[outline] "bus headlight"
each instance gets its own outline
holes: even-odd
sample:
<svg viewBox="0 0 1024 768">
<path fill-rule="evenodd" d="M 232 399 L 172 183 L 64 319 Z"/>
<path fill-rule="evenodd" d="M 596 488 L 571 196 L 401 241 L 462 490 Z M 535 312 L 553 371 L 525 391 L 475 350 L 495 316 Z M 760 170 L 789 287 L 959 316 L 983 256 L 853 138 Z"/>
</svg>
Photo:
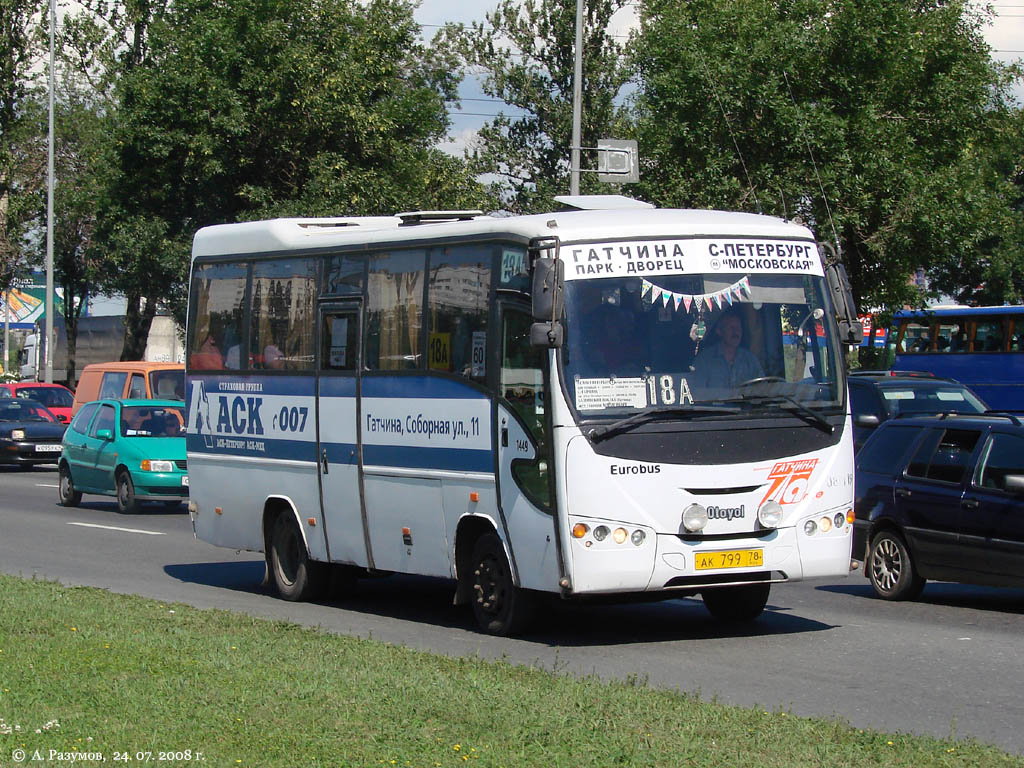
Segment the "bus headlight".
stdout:
<svg viewBox="0 0 1024 768">
<path fill-rule="evenodd" d="M 631 534 L 630 539 L 632 543 L 636 546 L 641 546 L 645 539 L 645 534 L 643 530 L 637 529 Z"/>
<path fill-rule="evenodd" d="M 773 500 L 769 500 L 762 505 L 758 511 L 758 520 L 762 527 L 769 529 L 777 528 L 781 522 L 783 515 L 783 510 L 781 505 L 777 502 Z"/>
<path fill-rule="evenodd" d="M 846 515 L 841 512 L 837 512 L 834 516 L 834 525 L 836 529 L 842 528 L 846 520 Z"/>
<path fill-rule="evenodd" d="M 804 524 L 804 533 L 809 536 L 814 535 L 817 530 L 817 525 L 814 520 L 807 520 Z"/>
<path fill-rule="evenodd" d="M 624 543 L 627 539 L 628 533 L 625 529 L 620 527 L 615 529 L 612 533 L 613 540 L 616 544 L 620 544 Z"/>
<path fill-rule="evenodd" d="M 707 525 L 708 517 L 706 508 L 699 504 L 693 503 L 684 509 L 682 517 L 683 526 L 688 532 L 695 533 L 701 531 Z"/>
<path fill-rule="evenodd" d="M 604 525 L 598 525 L 593 531 L 593 535 L 594 539 L 598 541 L 602 541 L 609 535 L 610 531 L 608 527 Z"/>
</svg>

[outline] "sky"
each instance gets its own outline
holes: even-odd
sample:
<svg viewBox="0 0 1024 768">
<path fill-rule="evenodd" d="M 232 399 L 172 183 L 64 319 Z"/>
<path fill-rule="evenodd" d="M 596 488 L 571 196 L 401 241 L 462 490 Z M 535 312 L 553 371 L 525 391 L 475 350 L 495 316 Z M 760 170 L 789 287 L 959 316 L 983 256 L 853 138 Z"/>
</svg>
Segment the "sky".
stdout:
<svg viewBox="0 0 1024 768">
<path fill-rule="evenodd" d="M 451 110 L 452 123 L 449 141 L 442 144 L 442 148 L 453 154 L 460 155 L 478 129 L 502 108 L 502 103 L 487 99 L 480 89 L 480 84 L 475 78 L 467 77 L 460 88 L 461 108 Z M 1004 61 L 1024 58 L 1024 0 L 993 0 L 992 6 L 996 14 L 995 22 L 987 31 L 986 38 L 993 51 L 994 58 Z M 470 5 L 463 0 L 423 0 L 414 16 L 423 27 L 424 37 L 429 38 L 439 26 L 449 22 L 462 22 L 468 24 L 474 21 L 484 21 L 486 13 L 496 6 L 496 0 L 481 0 Z M 625 36 L 637 22 L 632 4 L 620 10 L 612 19 L 611 34 Z M 1024 105 L 1024 83 L 1020 83 L 1015 91 L 1018 101 Z"/>
</svg>

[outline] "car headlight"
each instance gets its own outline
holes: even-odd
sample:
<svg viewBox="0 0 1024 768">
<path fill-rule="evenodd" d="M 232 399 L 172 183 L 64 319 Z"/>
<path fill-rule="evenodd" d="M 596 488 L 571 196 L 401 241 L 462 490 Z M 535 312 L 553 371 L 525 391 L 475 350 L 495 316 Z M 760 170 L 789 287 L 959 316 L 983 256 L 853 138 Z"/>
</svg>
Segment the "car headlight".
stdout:
<svg viewBox="0 0 1024 768">
<path fill-rule="evenodd" d="M 22 429 L 14 429 L 11 433 L 11 438 L 15 440 L 21 440 L 25 439 L 25 431 Z"/>
<path fill-rule="evenodd" d="M 143 471 L 164 472 L 170 472 L 174 471 L 174 462 L 162 460 L 143 460 L 141 463 L 141 468 Z"/>
</svg>

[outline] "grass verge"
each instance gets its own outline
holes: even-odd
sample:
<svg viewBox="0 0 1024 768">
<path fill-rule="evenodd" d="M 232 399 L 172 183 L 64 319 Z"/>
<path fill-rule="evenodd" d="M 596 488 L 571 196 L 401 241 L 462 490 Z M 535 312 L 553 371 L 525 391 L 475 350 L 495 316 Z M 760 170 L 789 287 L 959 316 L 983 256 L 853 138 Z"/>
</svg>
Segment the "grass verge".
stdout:
<svg viewBox="0 0 1024 768">
<path fill-rule="evenodd" d="M 735 708 L 645 686 L 555 676 L 544 671 L 477 659 L 450 658 L 240 615 L 0 575 L 0 767 L 13 766 L 21 755 L 26 765 L 65 763 L 118 765 L 297 766 L 537 767 L 662 766 L 788 768 L 792 766 L 926 767 L 1024 766 L 1024 760 L 978 743 L 861 731 L 835 721 L 794 717 L 784 712 Z"/>
</svg>

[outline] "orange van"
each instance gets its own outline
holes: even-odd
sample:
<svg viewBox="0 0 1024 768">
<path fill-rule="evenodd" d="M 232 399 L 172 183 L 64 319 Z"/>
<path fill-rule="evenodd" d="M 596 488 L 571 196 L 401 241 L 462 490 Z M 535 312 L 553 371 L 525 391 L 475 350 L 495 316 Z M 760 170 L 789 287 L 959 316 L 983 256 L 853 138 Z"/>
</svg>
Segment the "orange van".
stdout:
<svg viewBox="0 0 1024 768">
<path fill-rule="evenodd" d="M 184 400 L 185 387 L 184 376 L 184 365 L 180 363 L 136 361 L 138 362 L 125 362 L 93 363 L 85 366 L 79 379 L 72 407 L 72 417 L 84 403 L 101 399 L 171 399 Z"/>
</svg>

